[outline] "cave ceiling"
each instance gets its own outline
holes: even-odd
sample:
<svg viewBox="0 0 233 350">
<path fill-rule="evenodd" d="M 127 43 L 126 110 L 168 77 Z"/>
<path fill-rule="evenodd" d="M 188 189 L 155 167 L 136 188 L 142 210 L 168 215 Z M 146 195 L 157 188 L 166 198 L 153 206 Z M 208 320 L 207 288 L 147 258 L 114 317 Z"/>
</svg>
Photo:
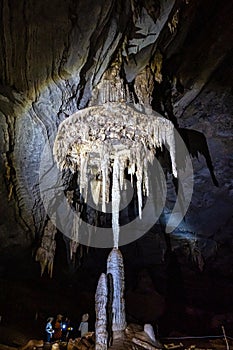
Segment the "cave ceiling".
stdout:
<svg viewBox="0 0 233 350">
<path fill-rule="evenodd" d="M 0 83 L 0 179 L 1 183 L 0 200 L 0 249 L 2 256 L 21 251 L 38 245 L 46 227 L 46 214 L 40 194 L 39 175 L 41 155 L 49 137 L 57 131 L 60 124 L 76 112 L 94 104 L 93 100 L 104 73 L 117 62 L 121 79 L 130 99 L 140 103 L 146 101 L 154 111 L 172 122 L 184 140 L 191 156 L 194 175 L 194 185 L 191 202 L 185 218 L 172 234 L 174 238 L 173 249 L 190 242 L 199 268 L 203 269 L 206 262 L 214 261 L 232 273 L 233 238 L 232 221 L 233 198 L 232 167 L 232 110 L 233 106 L 232 85 L 232 40 L 233 34 L 232 17 L 233 3 L 229 1 L 156 0 L 128 1 L 91 0 L 81 1 L 68 0 L 36 1 L 1 0 L 0 5 L 1 26 Z M 161 223 L 169 214 L 169 208 L 176 201 L 171 178 L 168 173 L 168 196 Z M 158 260 L 162 255 L 162 250 L 158 255 Z"/>
</svg>

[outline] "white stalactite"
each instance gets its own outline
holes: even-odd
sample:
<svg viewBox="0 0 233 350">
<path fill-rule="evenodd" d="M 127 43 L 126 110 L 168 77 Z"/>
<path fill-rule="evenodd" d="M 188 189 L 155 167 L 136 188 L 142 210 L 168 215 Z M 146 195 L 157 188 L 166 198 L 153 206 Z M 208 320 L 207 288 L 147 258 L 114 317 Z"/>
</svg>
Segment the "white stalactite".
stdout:
<svg viewBox="0 0 233 350">
<path fill-rule="evenodd" d="M 71 239 L 70 244 L 70 258 L 72 261 L 72 259 L 76 252 L 79 245 L 79 232 L 80 218 L 80 214 L 77 210 L 77 206 L 76 209 L 76 214 L 74 217 L 72 230 L 70 238 Z"/>
<path fill-rule="evenodd" d="M 119 158 L 117 157 L 114 159 L 113 170 L 112 199 L 112 221 L 113 237 L 114 247 L 118 248 L 119 234 L 120 229 L 119 226 L 119 218 L 120 198 L 120 186 L 119 182 L 120 178 L 120 169 Z"/>
<path fill-rule="evenodd" d="M 101 164 L 102 182 L 102 211 L 105 212 L 106 212 L 106 204 L 109 200 L 109 191 L 108 176 L 109 158 L 109 154 L 102 151 L 103 153 L 101 154 L 103 158 L 101 160 Z"/>
</svg>

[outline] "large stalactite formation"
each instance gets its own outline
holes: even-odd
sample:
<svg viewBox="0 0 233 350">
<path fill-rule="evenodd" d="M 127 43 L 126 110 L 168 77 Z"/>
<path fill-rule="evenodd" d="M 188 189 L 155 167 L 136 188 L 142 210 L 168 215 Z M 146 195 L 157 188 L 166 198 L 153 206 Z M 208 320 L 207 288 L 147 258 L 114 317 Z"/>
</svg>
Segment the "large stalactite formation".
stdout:
<svg viewBox="0 0 233 350">
<path fill-rule="evenodd" d="M 159 292 L 165 296 L 168 303 L 179 297 L 181 274 L 185 272 L 183 294 L 187 305 L 198 299 L 200 305 L 215 303 L 220 297 L 230 304 L 233 285 L 231 281 L 233 252 L 232 227 L 233 190 L 232 177 L 232 111 L 233 107 L 232 86 L 232 40 L 233 34 L 232 19 L 233 1 L 143 0 L 97 0 L 57 0 L 43 1 L 1 0 L 0 5 L 0 201 L 0 279 L 8 277 L 9 266 L 19 267 L 18 262 L 40 275 L 36 268 L 41 264 L 42 280 L 47 278 L 46 264 L 51 277 L 53 269 L 55 277 L 76 282 L 82 274 L 87 249 L 78 243 L 79 217 L 100 226 L 102 217 L 87 209 L 81 198 L 87 190 L 87 175 L 93 177 L 91 184 L 92 195 L 95 203 L 114 192 L 117 199 L 119 180 L 132 175 L 135 189 L 130 209 L 120 213 L 120 222 L 128 222 L 130 214 L 141 213 L 150 182 L 153 187 L 153 173 L 148 180 L 146 169 L 153 154 L 159 160 L 166 178 L 167 196 L 163 211 L 157 223 L 144 238 L 125 248 L 127 268 L 138 276 L 128 281 L 133 290 L 133 301 L 141 293 L 139 269 L 145 269 L 154 283 L 161 277 Z M 51 222 L 46 212 L 40 191 L 40 167 L 45 144 L 54 150 L 55 162 L 63 171 L 64 189 L 68 205 L 78 212 L 83 211 L 73 224 L 67 238 Z M 185 218 L 171 234 L 165 234 L 165 228 L 175 204 L 180 184 L 176 176 L 175 148 L 173 142 L 173 130 L 177 130 L 183 140 L 192 159 L 194 174 L 194 185 L 191 202 Z M 113 220 L 116 234 L 114 246 L 118 246 L 119 213 L 117 200 Z M 101 260 L 102 254 L 92 249 L 85 271 L 92 270 L 95 253 Z M 204 286 L 206 280 L 216 293 L 208 299 Z M 9 302 L 5 293 L 0 299 L 6 314 Z M 217 288 L 213 276 L 218 276 L 226 288 Z M 183 195 L 191 193 L 186 181 L 182 181 Z M 116 140 L 121 141 L 122 159 L 117 158 L 118 152 Z M 157 292 L 148 287 L 151 301 Z M 138 311 L 131 308 L 128 313 L 134 318 Z M 88 151 L 90 155 L 88 160 L 81 155 Z M 159 149 L 165 143 L 169 152 Z M 145 323 L 143 311 L 138 314 Z M 92 146 L 98 156 L 94 160 Z M 98 324 L 102 328 L 102 313 Z M 38 305 L 33 305 L 33 311 L 37 312 Z M 55 146 L 51 140 L 57 135 Z M 138 137 L 136 144 L 130 140 Z M 193 287 L 198 279 L 198 289 Z M 149 306 L 145 318 L 150 315 Z M 101 303 L 106 302 L 103 294 Z"/>
</svg>

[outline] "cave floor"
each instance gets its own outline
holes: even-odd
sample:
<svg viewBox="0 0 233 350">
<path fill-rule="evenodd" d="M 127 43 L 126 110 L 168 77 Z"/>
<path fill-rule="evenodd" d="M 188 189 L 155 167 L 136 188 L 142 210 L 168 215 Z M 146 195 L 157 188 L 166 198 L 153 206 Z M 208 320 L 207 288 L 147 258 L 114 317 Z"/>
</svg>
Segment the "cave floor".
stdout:
<svg viewBox="0 0 233 350">
<path fill-rule="evenodd" d="M 144 273 L 140 275 L 134 284 L 132 271 L 127 269 L 127 255 L 126 258 L 126 279 L 127 283 L 126 298 L 126 305 L 127 323 L 136 323 L 142 325 L 146 323 L 151 323 L 156 331 L 156 337 L 169 350 L 174 348 L 188 349 L 233 349 L 233 311 L 232 306 L 233 284 L 230 277 L 207 271 L 200 274 L 182 264 L 183 270 L 183 291 L 179 288 L 175 288 L 175 280 L 169 291 L 171 300 L 157 317 L 155 314 L 160 306 L 161 297 L 163 290 L 155 289 L 154 284 L 157 288 L 163 286 L 163 269 L 159 265 L 147 270 L 152 273 L 150 278 Z M 51 279 L 46 275 L 41 278 L 39 268 L 36 264 L 33 269 L 29 269 L 31 264 L 8 264 L 5 274 L 0 277 L 1 292 L 0 314 L 2 318 L 0 324 L 0 350 L 14 349 L 27 343 L 28 339 L 43 339 L 46 319 L 59 313 L 69 317 L 76 329 L 83 313 L 88 312 L 90 316 L 90 330 L 94 330 L 95 318 L 95 288 L 100 274 L 105 268 L 106 256 L 102 258 L 102 264 L 99 256 L 94 255 L 93 259 L 98 265 L 86 260 L 83 268 L 79 270 L 77 278 L 73 281 L 63 277 L 62 270 L 62 264 L 55 269 L 55 277 L 59 276 L 60 278 Z M 223 338 L 222 325 L 224 326 L 229 340 L 229 348 Z M 123 343 L 113 345 L 113 349 L 127 349 Z M 212 338 L 198 338 L 201 336 L 212 336 Z M 74 334 L 73 339 L 78 335 Z M 92 258 L 89 254 L 88 259 Z M 168 336 L 173 338 L 167 339 Z"/>
<path fill-rule="evenodd" d="M 159 339 L 160 343 L 164 349 L 169 350 L 177 349 L 186 350 L 196 350 L 207 349 L 211 350 L 220 349 L 225 349 L 229 350 L 233 348 L 233 338 L 228 336 L 225 338 L 223 333 L 218 335 L 189 336 L 182 335 L 177 332 L 174 336 Z M 18 349 L 26 344 L 31 339 L 35 339 L 39 340 L 42 338 L 40 329 L 36 324 L 32 325 L 21 323 L 23 324 L 18 324 L 0 325 L 0 350 L 11 350 Z M 144 349 L 140 346 L 136 347 L 129 341 L 121 339 L 116 339 L 113 344 L 109 349 L 114 350 Z M 71 349 L 66 345 L 69 343 L 62 342 L 60 345 L 60 350 Z M 44 342 L 44 347 L 37 348 L 48 350 L 52 348 L 52 342 L 50 346 Z M 93 347 L 88 348 L 84 347 L 79 350 L 93 349 Z M 148 347 L 149 350 L 157 349 L 154 347 Z M 190 329 L 190 334 L 192 334 L 192 329 Z"/>
</svg>

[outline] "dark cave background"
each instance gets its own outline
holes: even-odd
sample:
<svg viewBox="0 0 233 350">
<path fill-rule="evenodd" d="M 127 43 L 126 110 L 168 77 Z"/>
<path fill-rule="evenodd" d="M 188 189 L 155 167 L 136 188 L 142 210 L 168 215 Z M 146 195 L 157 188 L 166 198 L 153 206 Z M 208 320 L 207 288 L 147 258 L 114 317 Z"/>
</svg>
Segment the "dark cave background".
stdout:
<svg viewBox="0 0 233 350">
<path fill-rule="evenodd" d="M 38 184 L 38 172 L 41 153 L 47 138 L 66 117 L 87 106 L 93 89 L 100 80 L 102 75 L 120 52 L 123 56 L 122 67 L 126 84 L 132 87 L 134 80 L 146 65 L 155 67 L 152 108 L 174 122 L 186 136 L 194 167 L 194 188 L 192 200 L 185 220 L 169 237 L 165 235 L 163 225 L 159 222 L 139 240 L 121 248 L 125 263 L 127 320 L 143 324 L 149 322 L 158 327 L 159 333 L 165 335 L 175 331 L 185 334 L 219 333 L 222 324 L 232 336 L 233 314 L 233 243 L 232 214 L 233 204 L 232 159 L 233 61 L 232 41 L 233 33 L 233 2 L 216 0 L 190 1 L 173 0 L 169 1 L 90 1 L 59 0 L 45 1 L 0 0 L 0 43 L 1 47 L 0 64 L 0 232 L 0 313 L 3 327 L 11 325 L 20 330 L 24 324 L 29 324 L 35 333 L 41 334 L 47 316 L 59 314 L 69 315 L 76 325 L 84 312 L 90 312 L 90 328 L 94 329 L 94 293 L 100 273 L 105 271 L 106 260 L 109 250 L 90 248 L 80 259 L 77 255 L 76 269 L 72 269 L 67 261 L 65 241 L 62 234 L 58 233 L 53 278 L 49 278 L 46 271 L 41 278 L 39 265 L 35 260 L 35 255 L 45 224 L 46 216 L 40 196 Z M 211 173 L 207 161 L 203 138 L 196 138 L 195 130 L 205 135 L 218 186 Z M 0 337 L 1 342 L 11 342 L 5 330 Z M 174 202 L 172 189 L 167 201 L 168 208 Z M 168 176 L 168 188 L 173 186 Z"/>
</svg>

